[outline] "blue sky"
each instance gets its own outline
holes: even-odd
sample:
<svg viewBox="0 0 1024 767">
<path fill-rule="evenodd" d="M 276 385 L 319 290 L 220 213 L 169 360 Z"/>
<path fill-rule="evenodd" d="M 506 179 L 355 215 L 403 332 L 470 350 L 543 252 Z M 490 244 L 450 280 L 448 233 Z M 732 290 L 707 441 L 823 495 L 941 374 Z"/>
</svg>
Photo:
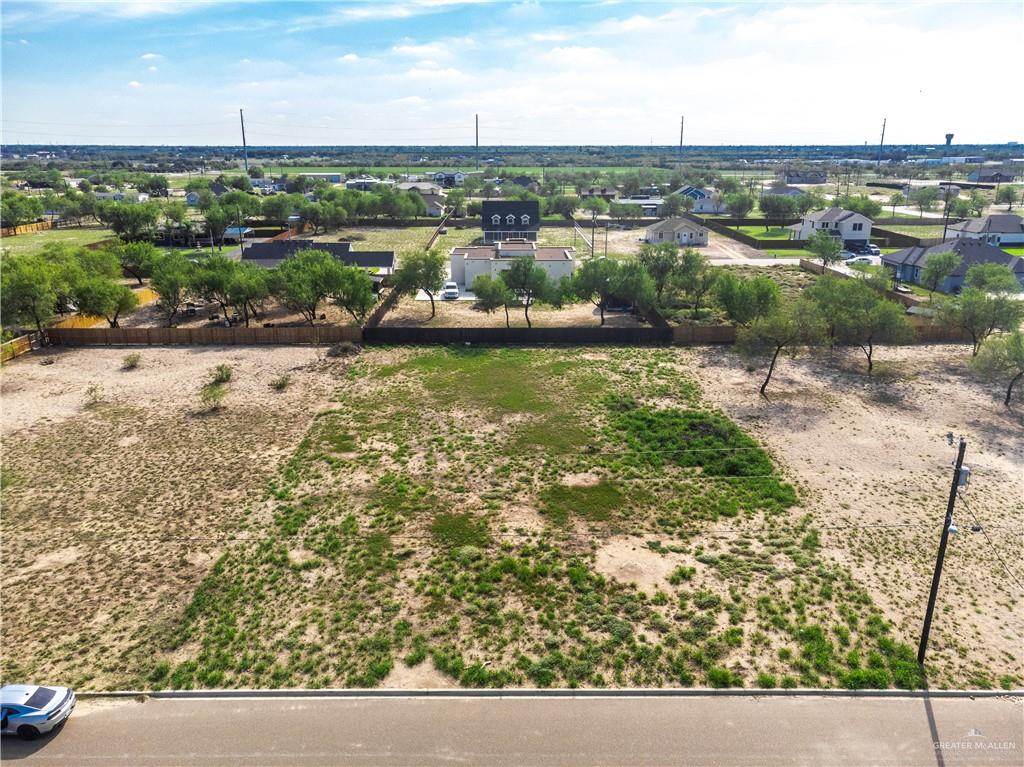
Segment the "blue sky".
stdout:
<svg viewBox="0 0 1024 767">
<path fill-rule="evenodd" d="M 987 3 L 716 3 L 583 1 L 388 0 L 335 3 L 161 0 L 2 2 L 2 125 L 4 142 L 185 144 L 238 142 L 237 109 L 244 107 L 250 144 L 472 144 L 474 113 L 480 114 L 482 144 L 675 144 L 681 115 L 686 115 L 686 144 L 876 143 L 883 117 L 888 118 L 887 143 L 940 142 L 944 133 L 955 132 L 957 141 L 987 143 L 1020 140 L 1024 118 L 1020 88 L 1024 12 L 1020 1 Z"/>
</svg>

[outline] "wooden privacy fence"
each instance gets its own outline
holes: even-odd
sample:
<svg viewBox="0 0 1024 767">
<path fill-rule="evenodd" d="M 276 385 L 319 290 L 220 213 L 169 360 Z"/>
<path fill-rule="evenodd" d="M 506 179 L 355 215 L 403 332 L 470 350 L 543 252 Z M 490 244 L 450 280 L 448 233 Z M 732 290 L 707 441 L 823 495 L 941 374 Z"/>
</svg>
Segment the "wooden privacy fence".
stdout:
<svg viewBox="0 0 1024 767">
<path fill-rule="evenodd" d="M 358 343 L 362 341 L 362 330 L 358 327 L 324 325 L 316 326 L 276 327 L 271 328 L 253 327 L 165 328 L 56 328 L 48 331 L 49 341 L 54 344 L 73 346 L 114 345 L 251 345 L 330 344 L 346 341 Z"/>
<path fill-rule="evenodd" d="M 15 338 L 0 345 L 0 362 L 5 362 L 39 347 L 42 343 L 38 333 L 32 333 Z"/>
<path fill-rule="evenodd" d="M 9 226 L 0 228 L 0 236 L 5 237 L 9 237 L 39 231 L 48 230 L 54 227 L 50 220 L 31 223 L 14 226 Z"/>
<path fill-rule="evenodd" d="M 620 345 L 666 345 L 673 342 L 672 328 L 632 327 L 563 327 L 505 328 L 375 327 L 363 329 L 363 339 L 368 344 L 407 344 L 430 345 L 459 344 L 504 345 L 561 344 L 584 345 L 613 344 Z"/>
</svg>

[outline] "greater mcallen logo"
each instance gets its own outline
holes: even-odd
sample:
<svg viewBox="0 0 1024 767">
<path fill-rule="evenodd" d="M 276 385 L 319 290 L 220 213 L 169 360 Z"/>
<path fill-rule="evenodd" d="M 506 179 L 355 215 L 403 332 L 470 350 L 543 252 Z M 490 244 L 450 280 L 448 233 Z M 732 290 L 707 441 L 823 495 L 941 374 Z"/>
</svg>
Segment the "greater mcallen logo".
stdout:
<svg viewBox="0 0 1024 767">
<path fill-rule="evenodd" d="M 1017 746 L 1014 741 L 992 741 L 986 740 L 982 732 L 976 728 L 971 728 L 965 735 L 966 740 L 956 741 L 937 741 L 933 744 L 935 749 L 944 751 L 951 750 L 1016 750 Z"/>
</svg>

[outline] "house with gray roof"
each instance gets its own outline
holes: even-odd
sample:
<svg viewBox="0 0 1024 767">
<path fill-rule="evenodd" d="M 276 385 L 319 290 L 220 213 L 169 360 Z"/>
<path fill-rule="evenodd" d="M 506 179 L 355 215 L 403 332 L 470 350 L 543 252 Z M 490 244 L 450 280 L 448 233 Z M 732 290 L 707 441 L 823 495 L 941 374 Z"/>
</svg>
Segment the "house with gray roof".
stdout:
<svg viewBox="0 0 1024 767">
<path fill-rule="evenodd" d="M 928 259 L 934 255 L 953 251 L 961 257 L 961 264 L 944 281 L 939 289 L 947 293 L 957 290 L 962 287 L 967 270 L 976 264 L 985 263 L 994 263 L 1008 266 L 1024 288 L 1024 258 L 1011 255 L 991 244 L 977 239 L 957 239 L 929 247 L 918 246 L 907 248 L 882 256 L 882 265 L 894 270 L 899 281 L 920 284 L 922 271 Z"/>
<path fill-rule="evenodd" d="M 671 242 L 683 247 L 700 246 L 708 244 L 709 229 L 686 218 L 669 218 L 647 227 L 645 235 L 645 242 L 652 244 L 658 244 Z"/>
<path fill-rule="evenodd" d="M 799 196 L 804 194 L 804 191 L 796 187 L 790 186 L 783 184 L 778 184 L 763 191 L 762 196 L 770 195 L 791 196 Z"/>
<path fill-rule="evenodd" d="M 288 239 L 255 243 L 246 246 L 241 257 L 243 263 L 249 263 L 267 269 L 272 269 L 304 250 L 322 250 L 328 252 L 337 260 L 349 266 L 357 266 L 368 271 L 376 287 L 384 277 L 393 273 L 395 266 L 395 251 L 353 251 L 351 242 L 317 242 L 310 240 Z"/>
<path fill-rule="evenodd" d="M 671 194 L 689 198 L 693 201 L 692 212 L 717 214 L 725 211 L 725 204 L 722 196 L 717 190 L 700 188 L 693 186 L 685 186 L 671 193 Z"/>
<path fill-rule="evenodd" d="M 948 233 L 951 237 L 973 239 L 979 239 L 997 246 L 1006 245 L 1024 245 L 1024 220 L 1020 215 L 1012 214 L 994 214 L 981 218 L 973 218 L 948 226 Z"/>
<path fill-rule="evenodd" d="M 840 239 L 844 244 L 852 242 L 857 243 L 869 243 L 873 221 L 860 213 L 836 207 L 823 210 L 812 211 L 805 214 L 800 223 L 789 227 L 796 232 L 796 239 L 807 240 L 817 231 L 823 231 L 832 236 Z"/>
<path fill-rule="evenodd" d="M 823 170 L 786 170 L 783 174 L 783 180 L 785 184 L 824 184 L 827 180 L 827 172 Z"/>
<path fill-rule="evenodd" d="M 972 171 L 968 175 L 968 181 L 983 183 L 1008 183 L 1012 182 L 1019 176 L 1019 172 L 1012 168 L 1002 167 L 993 167 L 989 168 L 984 168 Z"/>
</svg>

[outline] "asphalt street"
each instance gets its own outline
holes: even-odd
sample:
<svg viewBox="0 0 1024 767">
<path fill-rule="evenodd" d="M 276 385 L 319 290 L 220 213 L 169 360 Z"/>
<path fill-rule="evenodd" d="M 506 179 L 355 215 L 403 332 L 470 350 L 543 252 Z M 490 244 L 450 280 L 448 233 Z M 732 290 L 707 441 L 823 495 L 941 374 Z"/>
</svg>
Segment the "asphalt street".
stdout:
<svg viewBox="0 0 1024 767">
<path fill-rule="evenodd" d="M 4 738 L 1 758 L 36 765 L 586 765 L 891 765 L 895 767 L 1024 764 L 1024 707 L 1020 699 L 748 697 L 594 698 L 299 698 L 84 701 L 61 731 L 30 743 Z"/>
</svg>

